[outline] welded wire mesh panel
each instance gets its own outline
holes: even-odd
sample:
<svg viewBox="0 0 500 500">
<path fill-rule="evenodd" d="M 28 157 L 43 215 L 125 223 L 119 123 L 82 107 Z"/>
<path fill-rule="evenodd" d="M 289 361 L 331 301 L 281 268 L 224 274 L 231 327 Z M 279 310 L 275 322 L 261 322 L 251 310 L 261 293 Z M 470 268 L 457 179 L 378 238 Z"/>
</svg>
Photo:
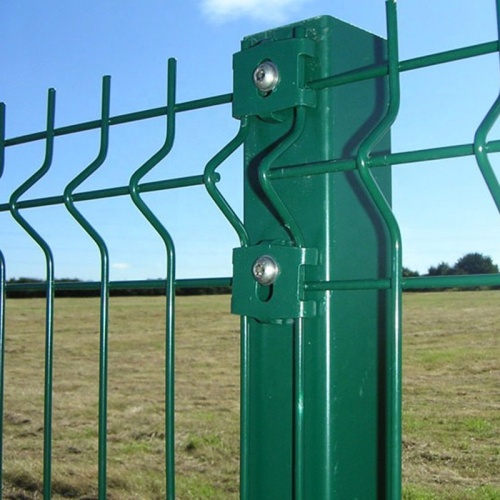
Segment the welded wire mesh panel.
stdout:
<svg viewBox="0 0 500 500">
<path fill-rule="evenodd" d="M 221 178 L 214 172 L 220 162 L 212 161 L 205 176 L 202 164 L 193 175 L 162 177 L 157 180 L 143 180 L 158 164 L 166 159 L 174 145 L 177 117 L 180 113 L 229 103 L 231 95 L 218 96 L 191 103 L 178 104 L 175 97 L 176 83 L 176 62 L 171 58 L 169 65 L 167 107 L 119 117 L 110 117 L 111 78 L 103 78 L 101 112 L 100 120 L 62 128 L 55 128 L 56 92 L 52 88 L 49 92 L 47 111 L 47 126 L 45 131 L 24 137 L 5 139 L 5 108 L 2 104 L 2 173 L 6 147 L 42 141 L 45 150 L 42 165 L 16 188 L 2 207 L 40 247 L 46 270 L 44 279 L 35 283 L 16 283 L 8 286 L 13 293 L 25 291 L 45 296 L 45 343 L 37 347 L 44 353 L 43 370 L 37 374 L 44 381 L 43 388 L 36 385 L 36 392 L 43 393 L 43 472 L 43 494 L 46 498 L 64 488 L 57 481 L 54 486 L 52 468 L 53 442 L 58 439 L 53 435 L 53 395 L 58 386 L 54 379 L 54 300 L 56 293 L 87 290 L 90 295 L 99 294 L 98 325 L 99 332 L 98 349 L 95 353 L 99 360 L 97 381 L 98 405 L 96 416 L 98 423 L 97 435 L 98 495 L 104 499 L 107 494 L 107 471 L 109 440 L 108 417 L 110 298 L 113 289 L 148 289 L 165 296 L 164 369 L 165 425 L 161 433 L 165 446 L 166 497 L 173 498 L 175 494 L 174 417 L 174 356 L 175 288 L 181 285 L 185 288 L 229 287 L 229 278 L 199 278 L 176 280 L 176 253 L 172 237 L 156 213 L 163 211 L 157 208 L 163 201 L 154 199 L 154 193 L 190 188 L 198 188 L 198 197 L 190 195 L 191 200 L 184 210 L 193 210 L 193 199 L 199 199 L 197 211 L 205 205 L 210 211 L 214 205 L 205 189 L 199 190 L 206 185 L 216 200 L 219 192 L 215 185 Z M 125 183 L 102 189 L 102 182 L 91 182 L 107 165 L 111 131 L 111 126 L 166 115 L 164 143 L 130 174 Z M 111 240 L 116 237 L 116 226 L 112 228 L 115 234 L 108 238 L 102 235 L 110 232 L 106 225 L 106 214 L 110 215 L 108 225 L 119 224 L 120 246 L 129 238 L 141 238 L 127 231 L 132 218 L 138 225 L 142 216 L 158 234 L 161 245 L 153 256 L 158 277 L 166 274 L 165 278 L 145 280 L 110 281 L 112 266 L 109 255 L 108 244 L 118 245 Z M 56 234 L 59 218 L 70 215 L 87 235 L 88 242 L 78 238 L 78 245 L 85 245 L 92 254 L 88 266 L 99 268 L 98 281 L 64 280 L 55 282 L 55 261 L 49 239 L 44 237 L 37 231 L 47 226 Z M 69 179 L 58 194 L 36 196 L 37 183 L 42 182 L 53 166 L 54 146 L 59 137 L 95 129 L 98 133 L 95 156 Z M 6 280 L 4 260 L 2 255 L 2 350 L 4 335 Z M 182 209 L 182 198 L 174 194 L 173 199 L 167 207 L 171 212 Z M 196 247 L 204 240 L 191 236 L 187 246 Z M 116 210 L 127 213 L 118 223 L 113 215 Z M 40 217 L 25 218 L 24 213 L 39 210 Z M 35 195 L 28 199 L 24 194 L 33 189 Z M 145 200 L 150 194 L 151 205 L 157 207 L 153 210 Z M 120 270 L 120 264 L 114 261 L 115 272 Z M 68 235 L 66 251 L 71 251 L 68 241 L 73 235 Z M 123 204 L 123 197 L 129 198 L 128 206 Z M 84 202 L 94 202 L 86 210 Z M 193 230 L 180 227 L 184 234 Z M 147 258 L 146 248 L 140 258 Z M 132 212 L 130 202 L 137 207 Z M 209 228 L 213 222 L 204 222 Z M 214 257 L 214 263 L 221 260 Z"/>
<path fill-rule="evenodd" d="M 316 457 L 308 456 L 305 445 L 303 322 L 308 314 L 306 297 L 323 293 L 327 298 L 340 291 L 387 291 L 387 315 L 383 321 L 390 333 L 384 353 L 389 365 L 384 385 L 383 433 L 384 463 L 381 496 L 417 498 L 421 487 L 405 477 L 408 486 L 402 490 L 402 456 L 433 459 L 435 451 L 412 447 L 411 438 L 402 448 L 402 291 L 500 286 L 499 273 L 408 277 L 403 274 L 402 236 L 397 218 L 374 172 L 385 167 L 421 169 L 430 162 L 470 159 L 496 209 L 500 210 L 500 186 L 490 158 L 500 150 L 500 141 L 488 139 L 500 113 L 500 97 L 495 100 L 468 142 L 394 152 L 376 150 L 399 120 L 403 76 L 450 64 L 498 53 L 498 40 L 407 60 L 400 60 L 396 1 L 386 1 L 387 51 L 383 63 L 304 81 L 298 89 L 290 132 L 263 148 L 249 178 L 243 180 L 241 148 L 258 128 L 282 119 L 275 112 L 263 113 L 275 88 L 258 92 L 259 77 L 238 73 L 240 59 L 235 59 L 235 92 L 187 102 L 177 101 L 177 61 L 169 59 L 166 103 L 156 108 L 115 116 L 111 114 L 112 92 L 110 76 L 103 77 L 100 112 L 95 120 L 66 126 L 57 126 L 56 90 L 48 91 L 46 124 L 42 131 L 16 137 L 6 137 L 6 106 L 0 103 L 0 175 L 4 188 L 0 209 L 5 228 L 1 247 L 10 236 L 23 243 L 14 249 L 26 265 L 25 277 L 43 268 L 43 279 L 9 281 L 9 261 L 0 250 L 0 454 L 3 488 L 9 496 L 25 490 L 45 497 L 95 494 L 103 500 L 126 487 L 110 468 L 120 468 L 128 449 L 141 446 L 160 458 L 162 472 L 149 479 L 149 496 L 175 498 L 177 452 L 180 438 L 190 454 L 227 438 L 222 434 L 175 434 L 176 389 L 187 390 L 191 383 L 186 367 L 192 367 L 200 379 L 220 352 L 207 355 L 212 346 L 201 333 L 193 346 L 175 329 L 178 311 L 188 323 L 192 312 L 176 302 L 176 289 L 228 290 L 234 282 L 221 271 L 227 249 L 209 247 L 208 243 L 228 238 L 242 247 L 242 263 L 249 247 L 273 243 L 251 240 L 248 219 L 241 214 L 241 195 L 233 186 L 243 182 L 265 199 L 287 238 L 280 245 L 303 259 L 301 265 L 317 263 L 321 248 L 307 249 L 303 231 L 277 187 L 295 180 L 329 178 L 352 171 L 388 234 L 387 256 L 388 272 L 376 278 L 323 279 L 311 274 L 293 276 L 301 288 L 284 307 L 301 311 L 291 319 L 269 315 L 260 319 L 252 307 L 271 300 L 258 286 L 252 305 L 240 303 L 245 294 L 235 293 L 235 309 L 242 314 L 240 346 L 216 328 L 220 325 L 234 333 L 234 321 L 225 317 L 212 302 L 198 302 L 204 329 L 226 344 L 231 355 L 219 369 L 213 384 L 227 385 L 231 400 L 221 401 L 229 413 L 240 410 L 240 496 L 249 499 L 256 478 L 251 476 L 249 371 L 255 361 L 250 357 L 249 338 L 257 323 L 294 323 L 293 420 L 293 489 L 295 498 L 305 498 L 307 464 Z M 353 88 L 360 83 L 382 78 L 387 83 L 387 106 L 349 154 L 320 160 L 280 163 L 279 158 L 298 145 L 315 98 L 330 89 Z M 185 165 L 185 156 L 175 151 L 179 136 L 196 148 L 196 138 L 230 114 L 229 104 L 240 124 L 211 149 L 204 161 Z M 178 413 L 194 415 L 201 400 L 203 425 L 225 417 L 215 416 L 209 382 L 195 394 L 192 407 L 183 400 Z M 121 271 L 132 266 L 126 246 L 152 232 L 157 240 L 133 257 L 138 279 L 120 279 Z M 491 433 L 496 421 L 490 413 L 486 419 L 471 413 L 462 419 L 464 430 Z M 109 299 L 116 292 L 159 296 L 137 305 L 137 317 L 126 316 L 127 301 Z M 27 435 L 39 436 L 23 450 L 34 465 L 29 472 L 11 452 L 14 438 L 22 441 Z M 308 57 L 316 57 L 309 42 L 316 36 L 300 26 L 291 37 Z M 137 142 L 136 128 L 148 129 L 161 122 L 161 138 L 144 146 Z M 81 475 L 97 485 L 90 492 L 79 489 L 76 482 L 62 480 L 81 462 Z M 58 280 L 60 268 L 68 277 L 76 255 L 82 268 L 93 270 L 82 280 Z M 417 352 L 413 376 L 426 377 L 417 365 L 435 367 L 432 349 L 425 356 Z M 433 325 L 452 314 L 428 303 Z M 26 417 L 8 409 L 17 395 L 29 409 Z M 25 165 L 24 147 L 40 155 L 39 165 Z M 63 294 L 89 294 L 89 302 L 64 302 Z M 255 274 L 235 268 L 240 284 L 249 279 L 254 290 Z M 25 311 L 23 302 L 6 299 L 28 293 L 36 296 Z M 200 129 L 184 124 L 185 116 L 200 113 Z M 151 425 L 144 430 L 133 424 L 137 414 L 142 413 Z M 192 212 L 195 225 L 187 227 L 177 214 Z M 232 457 L 239 453 L 230 430 L 231 443 L 222 443 Z M 88 437 L 88 449 L 72 444 L 79 433 Z M 487 358 L 480 369 L 498 371 L 495 358 Z M 409 326 L 409 343 L 419 345 L 419 331 Z M 148 384 L 162 394 L 160 402 L 149 399 Z M 500 486 L 493 481 L 480 492 L 498 494 Z M 23 253 L 29 244 L 39 249 L 35 265 L 31 253 Z M 256 101 L 241 98 L 249 83 Z M 65 454 L 71 458 L 60 467 L 52 459 Z M 479 303 L 466 316 L 481 319 Z M 132 441 L 127 449 L 118 435 L 123 431 Z M 181 367 L 176 371 L 176 344 L 179 340 Z M 226 382 L 240 368 L 240 384 Z M 22 366 L 30 366 L 32 379 L 25 381 Z M 80 458 L 90 454 L 96 458 L 94 467 Z M 495 303 L 496 291 L 489 291 L 485 301 Z M 427 301 L 424 293 L 410 303 L 409 310 L 419 301 Z M 237 167 L 221 173 L 225 161 Z M 498 451 L 492 452 L 491 462 L 498 466 Z M 209 262 L 210 278 L 206 273 L 200 262 Z M 179 267 L 189 271 L 180 279 L 176 273 Z M 253 40 L 246 41 L 240 54 L 249 49 Z M 117 420 L 118 407 L 128 423 Z M 456 307 L 468 310 L 455 295 Z M 410 410 L 407 426 L 416 425 Z M 121 400 L 117 388 L 131 397 Z M 124 335 L 125 328 L 133 328 L 136 334 Z M 235 479 L 230 495 L 238 495 Z M 131 372 L 140 372 L 136 379 L 127 379 Z M 449 365 L 444 377 L 453 377 Z M 66 379 L 71 370 L 79 377 Z M 158 468 L 153 460 L 144 467 Z M 333 483 L 334 470 L 326 474 Z M 326 223 L 326 213 L 317 217 Z M 466 343 L 466 335 L 455 338 Z"/>
</svg>

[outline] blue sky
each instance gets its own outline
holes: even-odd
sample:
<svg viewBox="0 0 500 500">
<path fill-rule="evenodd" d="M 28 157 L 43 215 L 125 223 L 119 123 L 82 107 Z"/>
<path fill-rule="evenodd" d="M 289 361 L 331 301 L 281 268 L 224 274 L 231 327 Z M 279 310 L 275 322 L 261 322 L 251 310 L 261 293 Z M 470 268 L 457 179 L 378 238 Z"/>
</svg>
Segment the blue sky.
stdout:
<svg viewBox="0 0 500 500">
<path fill-rule="evenodd" d="M 7 104 L 7 138 L 45 129 L 47 88 L 57 88 L 56 127 L 99 118 L 102 75 L 112 75 L 111 114 L 116 115 L 165 105 L 167 58 L 178 58 L 178 102 L 232 92 L 232 57 L 244 36 L 283 24 L 326 13 L 384 37 L 385 33 L 384 0 L 270 0 L 261 3 L 254 0 L 65 0 L 12 0 L 0 2 L 0 100 Z M 500 265 L 499 217 L 472 158 L 394 167 L 394 208 L 402 229 L 404 265 L 425 273 L 429 266 L 445 261 L 452 264 L 466 252 L 477 251 L 490 255 Z M 498 94 L 500 86 L 498 54 L 403 74 L 401 111 L 392 132 L 394 152 L 471 142 L 477 127 Z M 146 199 L 172 233 L 177 245 L 179 277 L 231 275 L 231 249 L 239 242 L 202 187 L 146 195 Z M 401 60 L 497 39 L 495 0 L 404 0 L 398 3 Z M 108 242 L 112 279 L 162 278 L 165 274 L 164 245 L 127 198 L 80 203 L 79 207 Z M 202 173 L 206 161 L 227 143 L 239 127 L 228 104 L 214 109 L 179 114 L 175 147 L 169 156 L 144 181 Z M 99 276 L 98 249 L 61 206 L 22 211 L 50 244 L 54 252 L 56 276 L 95 279 Z M 164 118 L 111 128 L 110 151 L 105 164 L 80 190 L 126 185 L 132 173 L 162 144 L 165 132 Z M 48 175 L 24 197 L 60 195 L 65 185 L 96 156 L 100 142 L 97 130 L 56 139 L 54 162 Z M 44 277 L 44 262 L 40 251 L 6 212 L 0 214 L 1 247 L 6 258 L 8 277 Z M 7 148 L 5 174 L 0 181 L 0 203 L 5 203 L 10 195 L 43 161 L 44 143 Z M 241 211 L 241 153 L 223 166 L 221 188 L 237 211 Z M 490 138 L 498 138 L 497 128 Z"/>
</svg>

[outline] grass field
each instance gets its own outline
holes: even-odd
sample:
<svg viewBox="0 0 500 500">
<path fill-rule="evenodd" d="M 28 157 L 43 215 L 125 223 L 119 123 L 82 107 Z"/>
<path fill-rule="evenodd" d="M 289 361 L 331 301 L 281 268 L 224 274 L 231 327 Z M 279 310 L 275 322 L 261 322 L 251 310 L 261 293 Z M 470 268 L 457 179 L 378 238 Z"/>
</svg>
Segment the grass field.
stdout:
<svg viewBox="0 0 500 500">
<path fill-rule="evenodd" d="M 418 293 L 404 295 L 404 400 L 403 409 L 404 443 L 404 474 L 406 499 L 500 499 L 500 291 L 477 292 Z"/>
<path fill-rule="evenodd" d="M 500 291 L 406 294 L 404 300 L 404 499 L 500 499 Z M 177 485 L 179 499 L 238 499 L 239 379 L 239 318 L 229 315 L 229 298 L 225 296 L 179 297 L 177 313 L 176 427 Z M 110 499 L 160 499 L 163 491 L 164 389 L 164 299 L 160 297 L 125 297 L 111 299 L 110 319 L 108 485 Z M 56 301 L 55 332 L 53 472 L 54 498 L 96 499 L 97 447 L 98 300 L 94 299 L 60 299 Z M 36 299 L 8 300 L 7 315 L 4 462 L 5 499 L 41 499 L 42 478 L 44 301 Z"/>
</svg>

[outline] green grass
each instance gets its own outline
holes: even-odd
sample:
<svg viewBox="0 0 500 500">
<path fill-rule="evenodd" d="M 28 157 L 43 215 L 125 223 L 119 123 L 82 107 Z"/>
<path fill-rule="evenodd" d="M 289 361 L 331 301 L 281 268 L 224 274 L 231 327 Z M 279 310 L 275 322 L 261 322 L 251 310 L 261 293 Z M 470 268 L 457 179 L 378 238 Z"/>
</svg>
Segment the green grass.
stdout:
<svg viewBox="0 0 500 500">
<path fill-rule="evenodd" d="M 500 500 L 500 308 L 500 292 L 407 293 L 404 298 L 404 498 L 408 500 L 455 499 Z M 229 314 L 229 296 L 179 297 L 178 301 L 176 349 L 176 447 L 177 491 L 179 499 L 238 499 L 239 407 L 239 319 Z M 126 297 L 111 299 L 110 324 L 108 458 L 108 486 L 110 499 L 159 499 L 164 497 L 164 297 Z M 55 323 L 53 478 L 54 498 L 96 499 L 97 465 L 97 397 L 99 304 L 96 299 L 57 299 Z M 8 300 L 7 311 L 4 465 L 5 499 L 41 499 L 43 432 L 44 300 Z"/>
<path fill-rule="evenodd" d="M 178 498 L 237 498 L 239 431 L 239 319 L 228 314 L 228 297 L 199 297 L 178 299 L 176 351 L 176 449 L 178 480 Z M 108 486 L 110 499 L 158 499 L 164 497 L 164 345 L 165 299 L 160 297 L 144 298 L 112 298 L 110 310 L 110 333 L 108 423 Z M 53 467 L 55 498 L 97 498 L 97 429 L 99 330 L 99 302 L 95 299 L 61 299 L 56 301 L 55 328 Z M 41 498 L 41 461 L 43 445 L 43 404 L 44 300 L 8 300 L 7 312 L 5 426 L 4 463 L 6 498 Z"/>
<path fill-rule="evenodd" d="M 496 292 L 462 292 L 406 294 L 404 300 L 404 420 L 404 465 L 405 499 L 500 499 L 500 333 L 498 328 L 500 316 L 498 305 L 500 293 Z"/>
</svg>

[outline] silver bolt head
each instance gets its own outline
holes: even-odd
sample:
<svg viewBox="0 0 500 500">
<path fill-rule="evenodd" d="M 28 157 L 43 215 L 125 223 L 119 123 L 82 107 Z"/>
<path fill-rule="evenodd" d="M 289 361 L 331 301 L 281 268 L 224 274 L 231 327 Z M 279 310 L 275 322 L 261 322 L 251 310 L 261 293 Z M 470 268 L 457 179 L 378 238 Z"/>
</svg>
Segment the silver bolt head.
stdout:
<svg viewBox="0 0 500 500">
<path fill-rule="evenodd" d="M 253 275 L 255 279 L 259 284 L 264 285 L 270 285 L 274 283 L 279 273 L 279 268 L 277 263 L 274 258 L 268 255 L 263 255 L 257 259 L 253 265 L 252 270 Z"/>
<path fill-rule="evenodd" d="M 267 61 L 260 64 L 254 71 L 253 76 L 253 80 L 255 85 L 260 91 L 265 92 L 269 92 L 273 90 L 277 85 L 279 81 L 279 74 L 278 69 L 276 65 L 270 61 Z"/>
</svg>

